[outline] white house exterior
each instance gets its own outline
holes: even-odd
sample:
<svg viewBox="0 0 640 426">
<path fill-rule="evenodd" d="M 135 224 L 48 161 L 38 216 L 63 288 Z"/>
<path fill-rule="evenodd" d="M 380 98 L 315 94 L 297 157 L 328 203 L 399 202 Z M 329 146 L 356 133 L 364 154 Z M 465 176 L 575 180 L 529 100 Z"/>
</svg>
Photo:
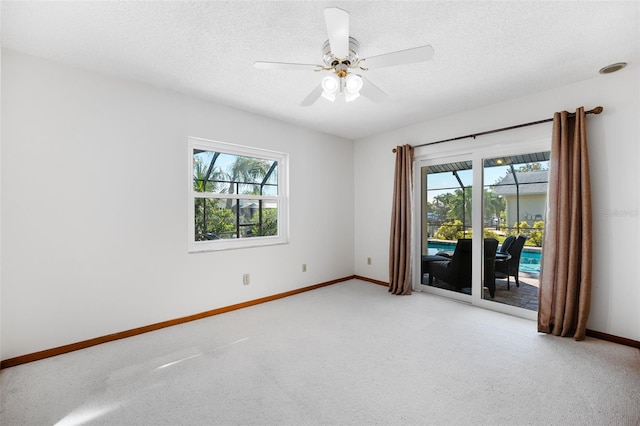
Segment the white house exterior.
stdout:
<svg viewBox="0 0 640 426">
<path fill-rule="evenodd" d="M 507 222 L 507 226 L 511 227 L 517 222 L 527 221 L 532 226 L 536 221 L 545 220 L 544 216 L 546 208 L 548 179 L 548 170 L 538 170 L 540 171 L 517 172 L 515 181 L 512 173 L 507 174 L 493 189 L 494 194 L 504 198 L 506 203 L 505 217 Z M 519 196 L 519 206 L 518 203 L 518 194 Z"/>
</svg>

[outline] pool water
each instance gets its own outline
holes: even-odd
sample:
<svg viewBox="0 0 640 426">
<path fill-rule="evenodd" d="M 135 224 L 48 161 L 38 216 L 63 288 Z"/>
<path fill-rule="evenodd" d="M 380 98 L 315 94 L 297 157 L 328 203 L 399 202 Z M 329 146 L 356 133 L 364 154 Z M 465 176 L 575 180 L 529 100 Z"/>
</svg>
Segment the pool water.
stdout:
<svg viewBox="0 0 640 426">
<path fill-rule="evenodd" d="M 532 248 L 524 246 L 520 260 L 520 271 L 525 273 L 538 274 L 540 273 L 540 268 L 541 252 L 540 248 Z M 455 242 L 450 242 L 440 241 L 436 242 L 428 241 L 428 249 L 438 251 L 454 251 L 455 247 Z"/>
<path fill-rule="evenodd" d="M 541 250 L 532 250 L 525 246 L 521 254 L 520 263 L 520 271 L 530 273 L 534 273 L 539 274 L 540 272 Z"/>
</svg>

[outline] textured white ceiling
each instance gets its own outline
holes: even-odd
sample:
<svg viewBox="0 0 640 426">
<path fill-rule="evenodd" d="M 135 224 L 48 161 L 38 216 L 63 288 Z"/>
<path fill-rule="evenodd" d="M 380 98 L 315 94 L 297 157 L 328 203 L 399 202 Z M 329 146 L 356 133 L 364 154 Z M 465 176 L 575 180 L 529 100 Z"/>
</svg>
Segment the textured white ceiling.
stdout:
<svg viewBox="0 0 640 426">
<path fill-rule="evenodd" d="M 447 114 L 596 77 L 601 67 L 618 61 L 637 62 L 640 58 L 640 1 L 471 1 L 378 1 L 356 2 L 293 1 L 279 2 L 266 1 L 94 2 L 2 2 L 2 47 L 97 71 L 137 80 L 350 139 L 354 139 Z M 377 104 L 363 97 L 351 103 L 319 101 L 307 108 L 298 105 L 320 81 L 323 74 L 310 71 L 276 71 L 255 69 L 252 65 L 255 60 L 309 63 L 322 63 L 322 43 L 327 39 L 323 8 L 340 7 L 350 12 L 350 34 L 361 42 L 360 56 L 366 57 L 429 44 L 435 49 L 434 58 L 428 62 L 367 71 L 366 77 L 390 95 L 386 102 Z"/>
</svg>

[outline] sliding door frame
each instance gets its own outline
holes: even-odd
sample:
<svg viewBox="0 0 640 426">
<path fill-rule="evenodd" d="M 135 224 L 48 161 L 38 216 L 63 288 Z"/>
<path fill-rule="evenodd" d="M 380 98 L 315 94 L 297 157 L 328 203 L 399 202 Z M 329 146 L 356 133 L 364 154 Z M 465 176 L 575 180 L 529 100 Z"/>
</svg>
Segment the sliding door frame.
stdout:
<svg viewBox="0 0 640 426">
<path fill-rule="evenodd" d="M 435 287 L 429 287 L 422 285 L 421 267 L 422 257 L 422 218 L 423 207 L 422 192 L 422 168 L 430 165 L 450 163 L 468 161 L 472 160 L 472 154 L 468 152 L 451 155 L 447 155 L 431 158 L 416 160 L 414 158 L 414 195 L 413 212 L 412 216 L 413 220 L 412 228 L 414 231 L 414 243 L 413 252 L 417 254 L 414 257 L 414 269 L 412 274 L 414 291 L 425 291 L 437 295 L 469 303 L 472 303 L 472 296 L 467 294 L 452 291 Z M 473 178 L 472 185 L 475 192 L 475 172 Z M 472 220 L 472 230 L 474 225 L 475 220 Z M 472 293 L 476 291 L 472 286 Z"/>
<path fill-rule="evenodd" d="M 488 300 L 482 298 L 483 291 L 482 274 L 482 256 L 472 256 L 472 296 L 425 286 L 421 284 L 422 224 L 422 193 L 421 168 L 428 165 L 458 161 L 462 158 L 472 161 L 473 167 L 472 214 L 472 230 L 474 236 L 483 235 L 483 221 L 484 159 L 551 150 L 551 136 L 542 137 L 538 136 L 526 139 L 522 137 L 515 139 L 520 142 L 499 143 L 497 142 L 480 144 L 471 143 L 475 149 L 471 153 L 468 145 L 462 147 L 458 144 L 448 149 L 417 150 L 414 157 L 414 186 L 413 221 L 414 238 L 413 275 L 413 291 L 422 291 L 466 302 L 484 308 L 532 320 L 537 320 L 537 312 Z M 473 238 L 472 245 L 473 253 L 482 253 L 483 247 L 482 238 Z"/>
</svg>

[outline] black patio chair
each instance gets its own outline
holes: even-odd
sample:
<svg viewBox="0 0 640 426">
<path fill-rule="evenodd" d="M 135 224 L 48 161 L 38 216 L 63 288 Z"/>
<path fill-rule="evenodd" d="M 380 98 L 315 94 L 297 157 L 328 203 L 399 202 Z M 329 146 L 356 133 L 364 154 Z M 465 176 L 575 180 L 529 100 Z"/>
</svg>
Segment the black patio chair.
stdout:
<svg viewBox="0 0 640 426">
<path fill-rule="evenodd" d="M 472 273 L 471 269 L 472 255 L 472 239 L 459 239 L 457 243 L 453 254 L 450 259 L 429 261 L 425 266 L 426 271 L 429 275 L 429 285 L 433 285 L 434 278 L 446 283 L 458 291 L 471 288 L 471 281 Z M 488 238 L 484 240 L 484 256 L 485 283 L 489 288 L 493 297 L 493 291 L 495 287 L 495 256 L 498 244 L 498 241 L 492 238 Z"/>
<path fill-rule="evenodd" d="M 513 243 L 515 241 L 516 237 L 512 235 L 511 235 L 507 237 L 506 237 L 502 244 L 500 245 L 500 249 L 497 251 L 500 253 L 507 253 L 509 248 Z"/>
<path fill-rule="evenodd" d="M 508 260 L 501 262 L 496 262 L 495 269 L 495 276 L 499 278 L 507 278 L 507 289 L 510 290 L 510 278 L 512 275 L 515 279 L 516 284 L 519 288 L 519 265 L 522 251 L 525 243 L 528 237 L 526 235 L 520 234 L 507 249 L 507 251 L 511 256 Z"/>
</svg>

